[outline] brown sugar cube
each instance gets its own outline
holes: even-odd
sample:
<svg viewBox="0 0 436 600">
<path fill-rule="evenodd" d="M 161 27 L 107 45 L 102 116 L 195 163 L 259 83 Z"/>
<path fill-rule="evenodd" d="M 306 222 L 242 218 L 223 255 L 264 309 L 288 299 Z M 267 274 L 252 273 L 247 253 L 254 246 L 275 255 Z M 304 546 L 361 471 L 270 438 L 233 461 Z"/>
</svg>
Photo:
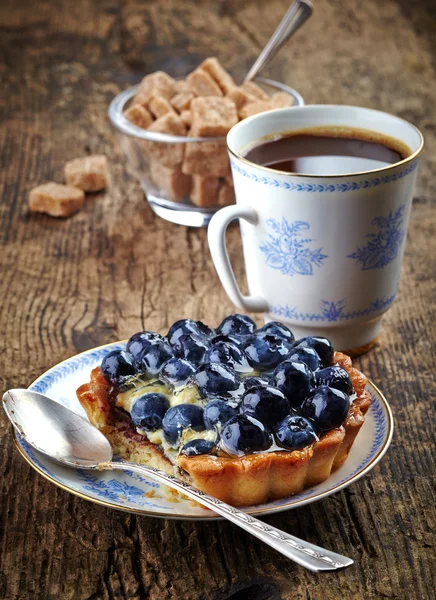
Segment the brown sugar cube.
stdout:
<svg viewBox="0 0 436 600">
<path fill-rule="evenodd" d="M 241 87 L 243 90 L 252 95 L 262 100 L 267 100 L 270 98 L 269 97 L 264 90 L 259 87 L 258 85 L 251 81 L 248 82 L 244 83 L 243 83 Z"/>
<path fill-rule="evenodd" d="M 185 153 L 182 170 L 186 174 L 196 174 L 206 176 L 224 177 L 230 174 L 230 165 L 226 147 L 224 143 L 216 142 L 194 142 L 186 144 Z"/>
<path fill-rule="evenodd" d="M 58 217 L 67 217 L 75 213 L 81 209 L 84 201 L 84 192 L 80 189 L 71 186 L 50 182 L 33 188 L 30 192 L 29 201 L 30 209 L 35 212 L 47 213 L 51 216 Z"/>
<path fill-rule="evenodd" d="M 171 103 L 174 108 L 180 113 L 184 111 L 189 109 L 191 102 L 195 95 L 191 92 L 179 92 L 171 99 Z"/>
<path fill-rule="evenodd" d="M 233 79 L 227 71 L 221 65 L 216 57 L 210 57 L 205 60 L 201 63 L 199 68 L 207 72 L 216 82 L 224 93 L 226 94 L 236 85 Z"/>
<path fill-rule="evenodd" d="M 143 141 L 143 149 L 155 160 L 160 160 L 164 166 L 174 166 L 179 165 L 183 162 L 184 148 L 185 144 L 181 143 Z M 182 136 L 186 135 L 186 127 L 180 117 L 173 112 L 169 112 L 159 118 L 151 124 L 148 130 L 159 133 L 165 133 L 177 136 Z"/>
<path fill-rule="evenodd" d="M 225 182 L 232 187 L 234 187 L 234 184 L 232 175 L 231 173 L 225 177 Z"/>
<path fill-rule="evenodd" d="M 215 98 L 205 97 L 203 98 L 194 98 L 191 103 L 192 121 L 192 134 L 196 136 L 203 136 L 210 137 L 226 135 L 231 128 L 238 122 L 238 116 L 235 104 L 228 98 Z"/>
<path fill-rule="evenodd" d="M 192 119 L 191 111 L 189 110 L 184 110 L 180 115 L 180 117 L 183 122 L 187 128 L 190 128 Z"/>
<path fill-rule="evenodd" d="M 249 102 L 242 107 L 239 111 L 239 117 L 242 119 L 246 118 L 255 114 L 270 110 L 273 108 L 270 101 L 263 101 L 259 100 L 257 101 Z"/>
<path fill-rule="evenodd" d="M 170 112 L 175 112 L 172 106 L 169 101 L 162 96 L 153 96 L 150 100 L 148 104 L 149 111 L 157 118 L 158 118 Z"/>
<path fill-rule="evenodd" d="M 126 110 L 124 114 L 128 120 L 137 126 L 146 129 L 152 124 L 153 118 L 149 111 L 143 106 L 139 104 L 135 104 Z"/>
<path fill-rule="evenodd" d="M 235 203 L 235 195 L 233 186 L 228 185 L 227 183 L 223 183 L 220 187 L 218 193 L 218 206 L 226 206 Z"/>
<path fill-rule="evenodd" d="M 198 96 L 222 96 L 223 94 L 220 87 L 218 85 L 207 72 L 200 69 L 196 69 L 186 79 L 190 87 L 190 91 L 194 93 Z"/>
<path fill-rule="evenodd" d="M 217 205 L 219 183 L 220 183 L 219 179 L 214 177 L 205 177 L 198 175 L 194 175 L 192 178 L 192 182 L 191 201 L 196 205 L 202 207 L 214 206 Z"/>
<path fill-rule="evenodd" d="M 173 167 L 175 168 L 166 167 L 159 162 L 152 160 L 150 167 L 150 171 L 152 179 L 158 187 L 164 190 L 170 200 L 177 201 L 188 195 L 191 189 L 192 181 L 191 177 L 182 173 L 180 167 Z"/>
<path fill-rule="evenodd" d="M 188 82 L 185 80 L 176 80 L 175 83 L 175 89 L 176 93 L 179 93 L 186 92 L 186 93 L 190 92 L 190 88 Z"/>
<path fill-rule="evenodd" d="M 64 168 L 66 183 L 71 186 L 74 186 L 86 192 L 94 192 L 105 189 L 109 183 L 109 172 L 107 158 L 103 155 L 94 155 L 86 157 L 77 158 L 67 162 Z"/>
<path fill-rule="evenodd" d="M 272 95 L 270 100 L 273 107 L 276 108 L 281 108 L 290 106 L 294 103 L 292 98 L 288 93 L 284 92 L 277 92 Z"/>
<path fill-rule="evenodd" d="M 258 100 L 258 98 L 239 87 L 234 87 L 227 93 L 227 97 L 233 101 L 238 109 L 239 109 L 244 105 L 249 102 Z"/>
<path fill-rule="evenodd" d="M 169 100 L 176 92 L 176 81 L 168 75 L 160 70 L 144 77 L 140 83 L 134 99 L 134 103 L 138 103 L 146 106 L 152 97 L 153 96 L 161 96 Z"/>
</svg>

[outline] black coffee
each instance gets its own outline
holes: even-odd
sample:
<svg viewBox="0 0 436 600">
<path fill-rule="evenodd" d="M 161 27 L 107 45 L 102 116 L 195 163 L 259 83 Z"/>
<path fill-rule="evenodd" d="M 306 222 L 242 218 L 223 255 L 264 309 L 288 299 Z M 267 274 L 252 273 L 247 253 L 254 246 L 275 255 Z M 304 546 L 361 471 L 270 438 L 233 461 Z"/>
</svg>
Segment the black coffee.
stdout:
<svg viewBox="0 0 436 600">
<path fill-rule="evenodd" d="M 254 163 L 290 173 L 311 174 L 341 174 L 361 172 L 376 169 L 396 163 L 411 155 L 411 150 L 401 142 L 392 138 L 368 131 L 355 129 L 340 130 L 324 128 L 320 130 L 312 129 L 265 139 L 251 148 L 244 154 L 244 158 Z"/>
</svg>

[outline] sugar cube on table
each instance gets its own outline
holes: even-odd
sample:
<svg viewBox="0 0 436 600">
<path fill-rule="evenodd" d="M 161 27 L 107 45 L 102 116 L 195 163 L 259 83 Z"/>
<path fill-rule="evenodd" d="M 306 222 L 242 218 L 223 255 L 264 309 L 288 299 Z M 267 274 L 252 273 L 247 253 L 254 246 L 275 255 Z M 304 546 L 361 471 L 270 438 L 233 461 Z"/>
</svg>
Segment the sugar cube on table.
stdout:
<svg viewBox="0 0 436 600">
<path fill-rule="evenodd" d="M 190 90 L 198 96 L 206 97 L 209 96 L 222 96 L 223 94 L 219 86 L 209 74 L 205 71 L 201 69 L 197 69 L 187 76 L 186 80 L 189 84 Z"/>
<path fill-rule="evenodd" d="M 230 75 L 222 66 L 216 57 L 210 57 L 205 60 L 200 64 L 199 68 L 207 72 L 215 81 L 219 86 L 224 93 L 226 94 L 236 85 L 233 79 Z"/>
<path fill-rule="evenodd" d="M 271 101 L 257 100 L 258 101 L 253 101 L 246 104 L 243 107 L 239 109 L 239 118 L 243 119 L 256 114 L 273 109 L 272 108 Z"/>
<path fill-rule="evenodd" d="M 193 175 L 192 180 L 191 201 L 196 205 L 200 207 L 208 207 L 217 205 L 218 195 L 218 190 L 220 183 L 219 178 L 213 177 L 204 177 L 200 175 Z"/>
<path fill-rule="evenodd" d="M 164 166 L 174 166 L 179 165 L 183 162 L 184 148 L 185 144 L 183 143 L 144 141 L 143 146 L 144 150 L 155 160 L 160 160 Z M 165 133 L 177 136 L 182 136 L 186 135 L 186 127 L 180 117 L 174 113 L 167 113 L 151 124 L 147 131 L 161 133 Z"/>
<path fill-rule="evenodd" d="M 88 157 L 77 158 L 67 162 L 64 169 L 65 173 L 65 177 L 67 185 L 74 186 L 86 192 L 95 192 L 105 189 L 109 183 L 109 172 L 107 158 L 103 155 L 93 155 Z"/>
<path fill-rule="evenodd" d="M 157 118 L 161 117 L 167 113 L 173 113 L 175 112 L 173 107 L 167 99 L 162 96 L 153 96 L 148 103 L 148 108 L 151 113 Z"/>
<path fill-rule="evenodd" d="M 150 170 L 151 178 L 158 187 L 164 191 L 170 200 L 177 201 L 182 199 L 189 194 L 192 184 L 192 179 L 189 175 L 185 175 L 182 171 L 180 167 L 167 167 L 163 165 L 158 161 L 153 160 L 150 165 Z"/>
<path fill-rule="evenodd" d="M 140 104 L 135 104 L 130 107 L 124 112 L 125 117 L 136 126 L 146 129 L 150 126 L 153 121 L 153 117 L 146 107 Z"/>
<path fill-rule="evenodd" d="M 222 183 L 219 189 L 218 194 L 218 200 L 217 202 L 219 206 L 226 206 L 235 203 L 235 195 L 233 186 L 226 183 Z"/>
<path fill-rule="evenodd" d="M 243 83 L 241 87 L 242 89 L 253 96 L 254 96 L 262 100 L 268 100 L 269 98 L 268 94 L 261 88 L 258 85 L 251 81 L 248 82 L 244 83 Z"/>
<path fill-rule="evenodd" d="M 281 108 L 290 106 L 294 103 L 292 98 L 288 93 L 284 92 L 277 92 L 272 95 L 270 100 L 273 107 L 274 108 Z"/>
<path fill-rule="evenodd" d="M 226 135 L 231 128 L 238 122 L 238 115 L 234 102 L 228 98 L 224 97 L 220 98 L 212 97 L 202 97 L 200 98 L 194 98 L 191 103 L 192 122 L 191 131 L 192 135 L 199 136 L 213 137 Z"/>
<path fill-rule="evenodd" d="M 182 170 L 185 174 L 196 174 L 206 176 L 224 177 L 230 174 L 230 165 L 226 147 L 224 143 L 218 142 L 194 142 L 186 144 L 185 152 Z"/>
<path fill-rule="evenodd" d="M 169 100 L 176 92 L 176 81 L 167 74 L 161 71 L 157 71 L 144 77 L 140 83 L 134 99 L 134 103 L 138 103 L 146 106 L 153 96 L 161 96 Z"/>
<path fill-rule="evenodd" d="M 191 92 L 180 92 L 171 98 L 171 104 L 180 114 L 184 111 L 189 109 L 191 102 L 195 95 Z"/>
<path fill-rule="evenodd" d="M 80 210 L 84 202 L 84 192 L 79 188 L 53 182 L 49 182 L 31 189 L 29 196 L 29 206 L 32 211 L 37 212 L 45 213 L 55 217 L 67 217 L 75 213 Z"/>
</svg>

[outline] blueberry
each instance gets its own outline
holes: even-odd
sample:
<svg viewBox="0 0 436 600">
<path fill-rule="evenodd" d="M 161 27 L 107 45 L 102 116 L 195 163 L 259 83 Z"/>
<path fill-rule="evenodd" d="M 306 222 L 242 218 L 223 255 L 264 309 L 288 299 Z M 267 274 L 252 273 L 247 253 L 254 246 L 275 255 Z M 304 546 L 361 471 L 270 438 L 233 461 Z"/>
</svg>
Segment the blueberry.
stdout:
<svg viewBox="0 0 436 600">
<path fill-rule="evenodd" d="M 249 389 L 254 387 L 263 386 L 265 387 L 269 385 L 269 383 L 268 378 L 265 378 L 261 376 L 254 376 L 250 377 L 247 377 L 242 379 L 242 383 L 244 388 L 244 392 L 248 391 Z"/>
<path fill-rule="evenodd" d="M 271 446 L 272 440 L 270 436 L 262 423 L 249 416 L 243 415 L 237 415 L 228 421 L 221 432 L 220 443 L 223 450 L 231 455 L 241 456 L 248 453 L 263 451 L 267 450 Z"/>
<path fill-rule="evenodd" d="M 238 314 L 234 314 L 225 318 L 217 328 L 217 333 L 227 335 L 248 335 L 254 333 L 257 327 L 255 322 L 251 318 L 246 315 Z"/>
<path fill-rule="evenodd" d="M 139 368 L 144 371 L 148 375 L 153 376 L 158 374 L 164 363 L 173 357 L 173 350 L 166 340 L 160 340 L 158 339 L 151 342 L 150 346 L 140 355 Z"/>
<path fill-rule="evenodd" d="M 147 431 L 155 431 L 161 427 L 163 418 L 170 405 L 168 399 L 163 394 L 157 393 L 147 393 L 136 399 L 131 409 L 131 417 L 136 427 L 142 428 Z"/>
<path fill-rule="evenodd" d="M 334 353 L 334 349 L 332 344 L 328 338 L 316 336 L 308 336 L 297 341 L 296 346 L 297 348 L 304 347 L 308 347 L 312 348 L 316 351 L 319 356 L 321 361 L 321 365 L 324 367 L 331 365 L 333 363 Z"/>
<path fill-rule="evenodd" d="M 291 345 L 282 339 L 274 335 L 260 332 L 250 337 L 243 346 L 246 355 L 251 366 L 258 369 L 270 369 L 276 367 L 279 363 L 288 358 L 293 349 Z"/>
<path fill-rule="evenodd" d="M 277 366 L 270 380 L 271 385 L 279 389 L 285 396 L 292 407 L 296 407 L 300 406 L 311 390 L 315 382 L 314 375 L 307 365 L 303 362 L 287 360 Z"/>
<path fill-rule="evenodd" d="M 261 385 L 255 388 L 251 388 L 243 395 L 240 407 L 240 413 L 253 417 L 268 427 L 273 426 L 289 414 L 290 408 L 289 402 L 281 391 L 273 387 L 269 386 L 265 387 Z"/>
<path fill-rule="evenodd" d="M 211 395 L 221 395 L 230 396 L 230 393 L 238 389 L 240 385 L 240 379 L 233 369 L 227 366 L 214 363 L 209 363 L 201 366 L 193 376 L 193 380 L 197 387 L 201 396 L 205 398 Z"/>
<path fill-rule="evenodd" d="M 170 344 L 174 345 L 180 336 L 186 334 L 192 334 L 196 335 L 200 337 L 209 337 L 213 335 L 214 331 L 200 321 L 195 321 L 191 319 L 182 319 L 175 322 L 170 328 L 167 335 Z"/>
<path fill-rule="evenodd" d="M 128 341 L 126 348 L 127 351 L 130 352 L 136 361 L 140 361 L 142 355 L 151 345 L 151 344 L 157 340 L 164 341 L 164 338 L 160 334 L 152 332 L 146 331 L 135 333 Z"/>
<path fill-rule="evenodd" d="M 207 340 L 198 336 L 198 335 L 191 333 L 187 333 L 181 335 L 173 345 L 173 349 L 176 356 L 183 358 L 194 364 L 200 364 L 203 360 L 206 352 L 209 346 Z"/>
<path fill-rule="evenodd" d="M 289 355 L 288 359 L 292 361 L 299 361 L 304 363 L 313 371 L 319 368 L 320 364 L 320 357 L 314 349 L 310 347 L 300 347 L 296 346 Z"/>
<path fill-rule="evenodd" d="M 164 363 L 160 372 L 160 376 L 162 380 L 171 385 L 178 387 L 180 387 L 186 384 L 191 376 L 195 372 L 195 368 L 189 361 L 179 358 L 173 357 Z"/>
<path fill-rule="evenodd" d="M 215 448 L 216 443 L 208 440 L 200 439 L 195 439 L 188 442 L 183 446 L 181 450 L 181 454 L 189 457 L 192 456 L 206 455 L 211 453 Z"/>
<path fill-rule="evenodd" d="M 349 395 L 354 392 L 352 383 L 347 371 L 338 365 L 333 365 L 317 371 L 315 378 L 318 386 L 323 384 L 340 390 L 346 394 Z"/>
<path fill-rule="evenodd" d="M 235 409 L 227 404 L 224 400 L 217 399 L 210 402 L 205 406 L 203 416 L 206 429 L 213 429 L 217 426 L 221 427 L 231 418 L 237 414 Z"/>
<path fill-rule="evenodd" d="M 322 385 L 311 392 L 302 405 L 301 410 L 302 415 L 313 422 L 321 431 L 328 431 L 342 425 L 348 413 L 350 404 L 348 395 L 337 389 L 324 385 Z"/>
<path fill-rule="evenodd" d="M 204 430 L 203 408 L 192 404 L 179 404 L 169 409 L 164 416 L 162 423 L 163 432 L 165 440 L 173 447 L 177 447 L 183 430 L 189 428 L 198 431 Z"/>
<path fill-rule="evenodd" d="M 258 332 L 267 333 L 273 335 L 282 339 L 290 343 L 294 342 L 294 336 L 290 329 L 283 324 L 279 322 L 275 321 L 271 321 L 258 330 Z"/>
<path fill-rule="evenodd" d="M 313 426 L 307 419 L 297 415 L 287 415 L 282 421 L 278 423 L 274 429 L 274 435 L 277 445 L 287 449 L 301 449 L 317 441 L 318 439 Z"/>
<path fill-rule="evenodd" d="M 239 372 L 248 372 L 252 370 L 243 351 L 231 342 L 220 341 L 214 344 L 206 353 L 204 358 L 204 362 L 223 364 L 227 365 Z"/>
<path fill-rule="evenodd" d="M 247 337 L 248 336 L 234 335 L 230 335 L 218 334 L 213 337 L 210 340 L 211 345 L 214 345 L 219 342 L 229 342 L 239 347 L 246 341 Z"/>
<path fill-rule="evenodd" d="M 136 366 L 132 355 L 126 351 L 119 350 L 115 350 L 108 353 L 103 359 L 101 365 L 101 370 L 107 382 L 121 390 L 125 387 L 129 378 L 136 374 Z"/>
</svg>

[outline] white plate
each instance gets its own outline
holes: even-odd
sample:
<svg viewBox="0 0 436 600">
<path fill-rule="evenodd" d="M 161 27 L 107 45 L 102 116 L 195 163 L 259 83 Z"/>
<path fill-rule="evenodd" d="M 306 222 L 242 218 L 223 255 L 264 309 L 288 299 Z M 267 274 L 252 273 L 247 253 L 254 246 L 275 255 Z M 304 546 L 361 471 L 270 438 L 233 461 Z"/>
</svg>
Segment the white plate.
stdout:
<svg viewBox="0 0 436 600">
<path fill-rule="evenodd" d="M 183 519 L 216 519 L 220 518 L 207 510 L 192 504 L 189 500 L 171 501 L 159 484 L 148 478 L 132 473 L 99 472 L 68 468 L 53 462 L 34 450 L 17 435 L 16 439 L 17 447 L 25 459 L 42 475 L 63 489 L 86 499 L 109 507 L 150 516 Z M 273 513 L 293 508 L 319 500 L 346 487 L 371 470 L 380 460 L 389 446 L 393 431 L 393 421 L 391 411 L 385 398 L 373 384 L 369 382 L 368 389 L 372 396 L 372 403 L 362 428 L 346 462 L 324 482 L 291 497 L 249 507 L 245 511 L 251 514 Z M 44 394 L 85 417 L 85 413 L 77 399 L 75 392 L 78 387 L 89 380 L 91 369 L 100 364 L 104 356 L 112 350 L 125 347 L 125 343 L 121 342 L 96 348 L 77 355 L 55 366 L 39 377 L 29 388 Z"/>
</svg>

